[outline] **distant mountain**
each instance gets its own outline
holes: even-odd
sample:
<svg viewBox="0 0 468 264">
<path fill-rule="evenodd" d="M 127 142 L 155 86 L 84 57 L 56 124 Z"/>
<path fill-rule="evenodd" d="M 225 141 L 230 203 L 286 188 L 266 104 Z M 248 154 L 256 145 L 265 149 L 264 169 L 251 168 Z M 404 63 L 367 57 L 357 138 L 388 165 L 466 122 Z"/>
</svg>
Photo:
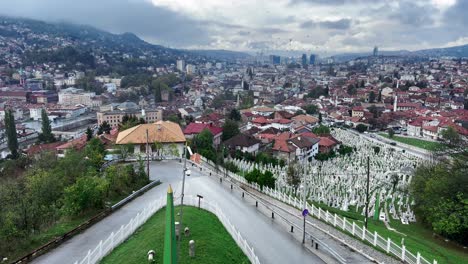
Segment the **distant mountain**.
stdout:
<svg viewBox="0 0 468 264">
<path fill-rule="evenodd" d="M 198 55 L 216 59 L 225 60 L 229 60 L 244 59 L 249 57 L 252 56 L 244 52 L 233 51 L 225 50 L 188 50 L 191 52 Z"/>
<path fill-rule="evenodd" d="M 438 48 L 422 50 L 411 52 L 414 54 L 422 56 L 437 57 L 447 56 L 450 57 L 460 57 L 458 58 L 468 57 L 468 45 L 463 45 L 461 46 L 457 46 L 445 48 Z"/>
<path fill-rule="evenodd" d="M 379 55 L 390 56 L 406 56 L 429 57 L 449 57 L 468 58 L 468 45 L 463 45 L 461 46 L 457 46 L 445 48 L 437 48 L 421 50 L 413 51 L 402 50 L 394 51 L 379 51 Z M 361 57 L 367 57 L 373 54 L 370 52 L 365 52 L 363 53 L 347 53 L 339 54 L 332 56 L 336 61 L 341 62 L 352 60 Z"/>
<path fill-rule="evenodd" d="M 50 23 L 29 19 L 0 16 L 0 56 L 1 54 L 1 46 L 8 47 L 8 52 L 22 58 L 23 62 L 11 61 L 9 63 L 26 63 L 30 64 L 51 62 L 64 64 L 75 63 L 82 63 L 81 57 L 88 57 L 86 61 L 90 62 L 89 56 L 93 56 L 95 63 L 89 63 L 84 66 L 93 67 L 107 67 L 108 72 L 113 68 L 123 67 L 130 69 L 139 67 L 160 66 L 172 64 L 180 57 L 184 57 L 188 62 L 197 60 L 199 55 L 186 51 L 168 48 L 158 45 L 147 43 L 132 33 L 114 34 L 89 26 L 66 23 Z M 66 59 L 69 54 L 76 54 L 79 58 Z"/>
</svg>

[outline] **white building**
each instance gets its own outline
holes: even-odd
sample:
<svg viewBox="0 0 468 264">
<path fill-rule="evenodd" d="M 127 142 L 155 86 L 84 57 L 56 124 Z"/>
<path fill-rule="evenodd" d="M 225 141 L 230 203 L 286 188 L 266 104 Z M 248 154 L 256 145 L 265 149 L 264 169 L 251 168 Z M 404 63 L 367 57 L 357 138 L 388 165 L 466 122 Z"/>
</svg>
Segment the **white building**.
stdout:
<svg viewBox="0 0 468 264">
<path fill-rule="evenodd" d="M 66 106 L 84 105 L 86 106 L 93 107 L 94 104 L 93 99 L 96 95 L 94 92 L 86 92 L 82 89 L 72 88 L 68 88 L 60 91 L 58 94 L 59 99 L 58 104 L 60 104 Z"/>
<path fill-rule="evenodd" d="M 186 68 L 185 63 L 185 61 L 183 60 L 177 60 L 176 65 L 178 66 L 176 66 L 179 71 L 184 72 Z"/>
</svg>

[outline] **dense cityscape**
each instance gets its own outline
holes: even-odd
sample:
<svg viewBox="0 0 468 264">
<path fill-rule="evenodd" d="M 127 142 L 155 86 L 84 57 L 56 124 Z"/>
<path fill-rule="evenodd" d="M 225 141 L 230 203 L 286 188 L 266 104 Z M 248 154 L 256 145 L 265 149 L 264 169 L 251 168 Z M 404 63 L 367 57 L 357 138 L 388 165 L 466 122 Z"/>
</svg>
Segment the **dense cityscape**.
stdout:
<svg viewBox="0 0 468 264">
<path fill-rule="evenodd" d="M 370 43 L 367 52 L 354 55 L 323 55 L 313 51 L 299 51 L 288 55 L 260 50 L 256 52 L 174 49 L 148 43 L 131 33 L 114 34 L 87 26 L 0 16 L 0 220 L 0 263 L 141 263 L 153 257 L 167 263 L 296 263 L 303 259 L 310 263 L 465 263 L 468 259 L 468 189 L 468 45 L 408 53 L 389 53 Z M 207 220 L 212 229 L 198 229 L 197 219 L 205 217 L 194 209 L 201 201 L 217 220 Z M 226 249 L 216 248 L 206 241 L 221 241 L 220 237 L 202 237 L 208 234 L 225 234 Z M 154 241 L 143 237 L 146 229 L 156 230 L 161 225 Z M 168 237 L 168 226 L 174 226 L 174 209 L 176 235 Z M 172 238 L 179 248 L 165 248 Z M 131 231 L 119 231 L 130 221 Z M 122 236 L 114 245 L 114 235 L 118 231 Z M 162 196 L 162 204 L 153 203 Z M 171 208 L 172 220 L 167 218 Z"/>
</svg>

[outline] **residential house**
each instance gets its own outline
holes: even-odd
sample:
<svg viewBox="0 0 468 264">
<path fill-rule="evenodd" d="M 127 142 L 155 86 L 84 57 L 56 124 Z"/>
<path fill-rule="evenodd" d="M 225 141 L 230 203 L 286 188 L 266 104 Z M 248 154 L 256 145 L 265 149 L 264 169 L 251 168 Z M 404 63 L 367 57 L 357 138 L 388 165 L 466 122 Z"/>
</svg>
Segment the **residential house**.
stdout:
<svg viewBox="0 0 468 264">
<path fill-rule="evenodd" d="M 133 154 L 138 156 L 139 155 L 145 156 L 145 153 L 150 153 L 151 157 L 168 155 L 171 156 L 181 156 L 184 152 L 184 147 L 186 140 L 183 132 L 179 124 L 169 121 L 160 121 L 150 124 L 141 124 L 123 131 L 119 132 L 116 142 L 117 145 L 133 145 Z M 146 147 L 148 144 L 148 150 Z"/>
</svg>

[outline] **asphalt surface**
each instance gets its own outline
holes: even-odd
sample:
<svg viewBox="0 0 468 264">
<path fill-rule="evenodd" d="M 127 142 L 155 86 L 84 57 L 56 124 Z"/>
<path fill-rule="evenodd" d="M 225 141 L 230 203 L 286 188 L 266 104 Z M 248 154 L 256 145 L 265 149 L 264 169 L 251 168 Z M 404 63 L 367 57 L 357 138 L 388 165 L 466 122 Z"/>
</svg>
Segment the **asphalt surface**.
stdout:
<svg viewBox="0 0 468 264">
<path fill-rule="evenodd" d="M 254 249 L 261 263 L 324 263 L 321 259 L 302 246 L 293 235 L 285 231 L 283 227 L 270 219 L 257 210 L 255 206 L 242 200 L 241 196 L 222 187 L 213 178 L 202 174 L 196 169 L 192 169 L 191 177 L 186 177 L 185 194 L 194 196 L 198 194 L 204 196 L 204 200 L 217 203 L 231 222 Z M 149 203 L 165 195 L 169 183 L 173 187 L 175 197 L 179 197 L 181 192 L 182 164 L 175 161 L 164 161 L 160 162 L 151 162 L 150 167 L 150 175 L 153 180 L 161 180 L 162 184 L 153 188 L 86 230 L 56 248 L 34 260 L 33 263 L 55 264 L 70 263 L 83 259 L 89 250 L 94 248 L 102 240 L 106 239 L 113 231 L 117 231 L 121 225 L 126 224 Z"/>
</svg>

